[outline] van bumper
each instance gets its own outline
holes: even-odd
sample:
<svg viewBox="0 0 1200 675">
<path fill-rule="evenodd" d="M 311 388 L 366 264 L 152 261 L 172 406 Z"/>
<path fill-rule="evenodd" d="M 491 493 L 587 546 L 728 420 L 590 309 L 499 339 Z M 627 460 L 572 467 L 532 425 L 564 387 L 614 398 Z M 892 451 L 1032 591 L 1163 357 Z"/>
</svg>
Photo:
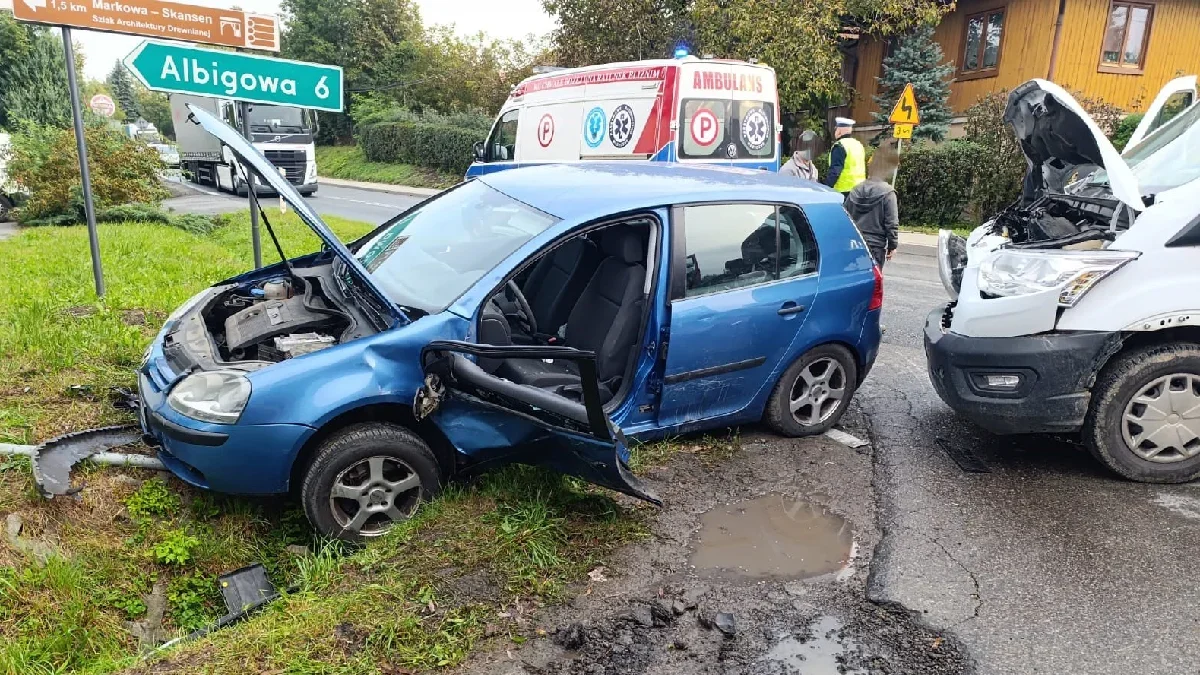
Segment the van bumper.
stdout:
<svg viewBox="0 0 1200 675">
<path fill-rule="evenodd" d="M 1028 336 L 992 338 L 966 337 L 948 331 L 950 308 L 940 307 L 928 314 L 924 341 L 930 380 L 942 400 L 959 414 L 981 427 L 997 434 L 1076 432 L 1082 427 L 1090 402 L 1092 385 L 1099 369 L 1121 346 L 1121 334 L 1113 332 L 1054 332 Z"/>
</svg>

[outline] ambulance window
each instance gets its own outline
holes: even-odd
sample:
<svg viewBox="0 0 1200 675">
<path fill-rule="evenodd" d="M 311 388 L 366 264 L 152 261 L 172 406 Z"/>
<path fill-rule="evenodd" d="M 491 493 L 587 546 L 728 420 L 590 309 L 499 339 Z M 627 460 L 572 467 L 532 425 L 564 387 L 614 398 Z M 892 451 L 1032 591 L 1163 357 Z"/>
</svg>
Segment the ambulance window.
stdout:
<svg viewBox="0 0 1200 675">
<path fill-rule="evenodd" d="M 685 159 L 727 158 L 722 154 L 718 156 L 718 152 L 726 148 L 726 127 L 730 102 L 726 100 L 702 99 L 687 99 L 682 102 L 681 115 L 679 157 Z"/>
<path fill-rule="evenodd" d="M 511 110 L 503 114 L 493 130 L 488 145 L 488 161 L 494 162 L 503 161 L 511 161 L 515 160 L 515 155 L 519 110 Z"/>
<path fill-rule="evenodd" d="M 774 156 L 776 141 L 774 122 L 774 105 L 769 102 L 761 101 L 739 100 L 733 102 L 733 112 L 731 123 L 737 143 L 738 157 L 744 158 L 749 157 L 760 158 Z"/>
</svg>

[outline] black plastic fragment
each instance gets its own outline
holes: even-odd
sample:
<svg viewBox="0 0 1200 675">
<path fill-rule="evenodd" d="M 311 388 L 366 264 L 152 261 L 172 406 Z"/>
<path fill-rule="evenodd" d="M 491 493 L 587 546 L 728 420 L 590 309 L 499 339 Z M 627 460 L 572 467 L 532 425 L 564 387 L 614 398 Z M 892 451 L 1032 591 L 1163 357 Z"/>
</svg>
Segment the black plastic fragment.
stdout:
<svg viewBox="0 0 1200 675">
<path fill-rule="evenodd" d="M 222 575 L 217 578 L 228 612 L 229 616 L 240 614 L 249 608 L 258 606 L 277 597 L 278 593 L 268 578 L 264 566 L 256 563 Z"/>
<path fill-rule="evenodd" d="M 70 472 L 74 465 L 96 453 L 109 451 L 114 448 L 134 443 L 140 440 L 142 433 L 135 425 L 121 425 L 71 433 L 51 440 L 39 446 L 32 458 L 33 476 L 39 492 L 45 497 L 73 494 L 80 488 L 72 489 L 70 483 Z"/>
</svg>

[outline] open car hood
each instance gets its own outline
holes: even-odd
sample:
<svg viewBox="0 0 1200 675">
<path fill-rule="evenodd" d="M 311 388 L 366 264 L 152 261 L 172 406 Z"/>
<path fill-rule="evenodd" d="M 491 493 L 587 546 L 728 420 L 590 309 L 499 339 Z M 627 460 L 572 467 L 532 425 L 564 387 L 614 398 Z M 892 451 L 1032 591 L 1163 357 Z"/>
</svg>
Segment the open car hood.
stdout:
<svg viewBox="0 0 1200 675">
<path fill-rule="evenodd" d="M 1003 119 L 1012 127 L 1029 164 L 1022 200 L 1027 204 L 1049 192 L 1062 193 L 1069 182 L 1091 171 L 1093 166 L 1106 171 L 1113 196 L 1136 211 L 1145 209 L 1137 179 L 1130 168 L 1098 126 L 1069 93 L 1054 83 L 1035 78 L 1014 89 L 1009 97 Z"/>
<path fill-rule="evenodd" d="M 372 279 L 370 273 L 354 255 L 328 227 L 290 183 L 281 175 L 276 167 L 240 133 L 206 110 L 187 104 L 192 119 L 206 131 L 216 137 L 232 151 L 243 165 L 252 169 L 285 200 L 333 253 L 343 260 L 365 286 L 386 306 L 393 317 L 400 319 L 407 318 Z"/>
</svg>

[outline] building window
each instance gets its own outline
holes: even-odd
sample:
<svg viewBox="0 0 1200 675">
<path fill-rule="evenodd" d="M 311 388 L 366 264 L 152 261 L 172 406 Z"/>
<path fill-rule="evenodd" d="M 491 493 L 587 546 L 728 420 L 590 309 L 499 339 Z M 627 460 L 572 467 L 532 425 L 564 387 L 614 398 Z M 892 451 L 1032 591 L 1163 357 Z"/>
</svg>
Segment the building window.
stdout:
<svg viewBox="0 0 1200 675">
<path fill-rule="evenodd" d="M 1141 73 L 1144 67 L 1145 53 L 1153 16 L 1153 5 L 1144 3 L 1112 2 L 1110 8 L 1107 27 L 1104 36 L 1100 58 L 1099 68 L 1102 72 Z"/>
<path fill-rule="evenodd" d="M 963 52 L 959 67 L 958 79 L 970 79 L 995 76 L 998 72 L 1005 15 L 1004 7 L 1000 7 L 967 16 L 964 25 Z"/>
</svg>

